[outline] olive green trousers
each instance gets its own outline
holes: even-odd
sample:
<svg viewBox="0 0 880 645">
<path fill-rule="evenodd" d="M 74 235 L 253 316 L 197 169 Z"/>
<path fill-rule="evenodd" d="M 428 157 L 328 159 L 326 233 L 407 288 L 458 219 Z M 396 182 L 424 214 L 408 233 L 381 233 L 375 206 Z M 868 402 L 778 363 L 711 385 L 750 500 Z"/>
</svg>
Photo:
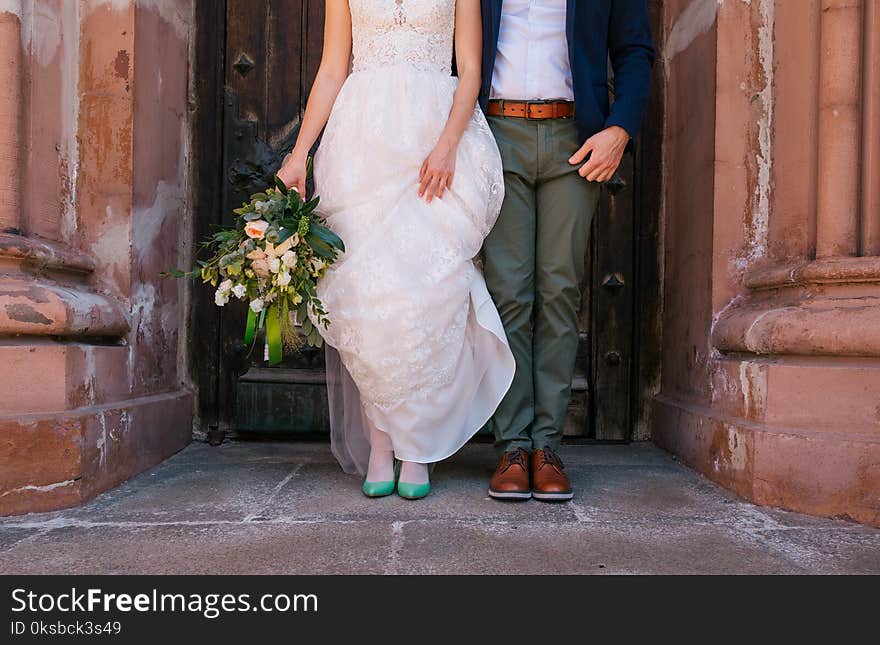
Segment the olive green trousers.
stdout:
<svg viewBox="0 0 880 645">
<path fill-rule="evenodd" d="M 555 450 L 561 441 L 579 340 L 578 318 L 591 222 L 597 206 L 601 185 L 583 179 L 567 161 L 581 145 L 573 119 L 532 120 L 510 117 L 488 117 L 503 160 L 506 193 L 499 219 L 484 243 L 483 263 L 486 282 L 500 314 L 517 367 L 512 386 L 489 423 L 501 452 L 521 447 L 530 451 L 547 447 Z"/>
</svg>

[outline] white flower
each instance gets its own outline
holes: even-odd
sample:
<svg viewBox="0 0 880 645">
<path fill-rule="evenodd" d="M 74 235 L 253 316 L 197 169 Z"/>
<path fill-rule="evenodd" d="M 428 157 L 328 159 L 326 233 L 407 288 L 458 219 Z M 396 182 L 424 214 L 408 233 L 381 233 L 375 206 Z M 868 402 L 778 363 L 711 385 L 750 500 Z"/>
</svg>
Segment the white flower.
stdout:
<svg viewBox="0 0 880 645">
<path fill-rule="evenodd" d="M 297 262 L 297 255 L 292 251 L 287 251 L 282 255 L 281 260 L 285 267 L 290 268 L 295 266 Z"/>
<path fill-rule="evenodd" d="M 277 277 L 277 284 L 280 286 L 285 286 L 289 284 L 291 280 L 291 276 L 289 272 L 280 272 Z"/>
<path fill-rule="evenodd" d="M 321 271 L 325 266 L 325 260 L 318 258 L 313 258 L 311 261 L 312 271 L 316 273 Z"/>
<path fill-rule="evenodd" d="M 262 311 L 264 307 L 264 303 L 263 299 L 258 298 L 251 301 L 250 304 L 250 308 L 253 312 L 258 313 Z"/>
<path fill-rule="evenodd" d="M 223 292 L 228 294 L 232 290 L 233 286 L 232 280 L 228 279 L 222 282 L 219 286 L 218 291 Z"/>
<path fill-rule="evenodd" d="M 272 257 L 268 259 L 268 263 L 270 271 L 274 273 L 278 273 L 280 269 L 281 265 L 281 260 L 276 257 Z"/>
<path fill-rule="evenodd" d="M 244 298 L 247 292 L 246 286 L 241 284 L 233 286 L 232 293 L 239 299 Z"/>
<path fill-rule="evenodd" d="M 228 303 L 229 299 L 229 292 L 218 289 L 215 293 L 215 304 L 221 307 Z"/>
</svg>

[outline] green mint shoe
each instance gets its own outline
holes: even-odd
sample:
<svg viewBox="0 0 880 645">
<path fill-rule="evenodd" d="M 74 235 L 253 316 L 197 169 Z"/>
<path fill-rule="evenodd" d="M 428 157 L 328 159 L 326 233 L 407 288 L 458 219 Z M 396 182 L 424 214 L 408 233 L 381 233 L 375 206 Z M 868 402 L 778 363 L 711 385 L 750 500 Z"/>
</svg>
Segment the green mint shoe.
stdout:
<svg viewBox="0 0 880 645">
<path fill-rule="evenodd" d="M 372 482 L 365 480 L 362 487 L 362 492 L 368 497 L 375 498 L 388 496 L 395 492 L 395 481 Z"/>
<path fill-rule="evenodd" d="M 388 496 L 394 493 L 401 466 L 400 462 L 394 458 L 393 474 L 394 480 L 390 481 L 372 482 L 365 479 L 362 488 L 364 495 L 371 498 L 376 498 Z"/>
<path fill-rule="evenodd" d="M 397 491 L 399 496 L 406 499 L 414 500 L 421 499 L 428 495 L 430 491 L 430 482 L 422 484 L 416 484 L 399 481 L 397 485 Z"/>
</svg>

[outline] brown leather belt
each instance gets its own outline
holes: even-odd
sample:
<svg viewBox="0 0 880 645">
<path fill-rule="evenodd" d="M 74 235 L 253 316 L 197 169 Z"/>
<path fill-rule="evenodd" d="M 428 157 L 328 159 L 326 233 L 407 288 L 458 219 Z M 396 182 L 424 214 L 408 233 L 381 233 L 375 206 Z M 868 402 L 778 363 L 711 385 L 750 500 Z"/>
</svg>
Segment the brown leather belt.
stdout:
<svg viewBox="0 0 880 645">
<path fill-rule="evenodd" d="M 569 101 L 517 101 L 494 99 L 489 101 L 487 115 L 494 116 L 516 117 L 530 119 L 544 119 L 567 118 L 574 116 L 574 103 Z"/>
</svg>

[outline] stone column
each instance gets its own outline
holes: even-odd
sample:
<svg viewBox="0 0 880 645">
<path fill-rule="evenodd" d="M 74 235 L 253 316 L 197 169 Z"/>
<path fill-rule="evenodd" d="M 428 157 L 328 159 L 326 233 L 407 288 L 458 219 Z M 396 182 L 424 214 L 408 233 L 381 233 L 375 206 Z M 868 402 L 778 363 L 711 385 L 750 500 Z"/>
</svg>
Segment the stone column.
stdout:
<svg viewBox="0 0 880 645">
<path fill-rule="evenodd" d="M 4 87 L 0 95 L 0 230 L 18 230 L 21 202 L 21 138 L 22 74 L 23 66 L 21 22 L 21 0 L 16 0 L 0 6 L 0 78 L 4 79 Z"/>
<path fill-rule="evenodd" d="M 0 340 L 22 334 L 33 338 L 68 337 L 117 337 L 128 331 L 128 322 L 119 302 L 90 287 L 97 264 L 94 257 L 74 245 L 34 234 L 23 194 L 27 178 L 40 177 L 34 208 L 55 205 L 54 218 L 59 221 L 64 215 L 58 204 L 59 195 L 78 173 L 68 160 L 67 177 L 57 177 L 57 166 L 43 163 L 47 155 L 58 156 L 65 143 L 59 137 L 49 142 L 41 141 L 38 149 L 34 151 L 34 139 L 24 136 L 27 130 L 51 131 L 50 125 L 63 118 L 62 111 L 76 112 L 77 105 L 62 105 L 44 99 L 64 95 L 63 88 L 45 86 L 68 83 L 76 88 L 76 57 L 64 58 L 62 40 L 79 41 L 75 12 L 64 11 L 60 0 L 41 0 L 38 25 L 22 24 L 26 2 L 12 2 L 13 11 L 0 13 L 0 62 L 11 81 L 0 94 Z M 24 109 L 35 128 L 23 128 Z M 46 166 L 55 167 L 56 173 L 43 174 Z M 0 352 L 11 352 L 8 346 L 0 344 Z M 31 96 L 39 91 L 40 100 Z"/>
<path fill-rule="evenodd" d="M 868 0 L 865 4 L 864 32 L 865 30 L 863 97 L 863 125 L 862 144 L 863 148 L 861 220 L 862 255 L 880 256 L 880 3 Z"/>
<path fill-rule="evenodd" d="M 822 0 L 821 11 L 819 114 L 819 167 L 816 253 L 818 258 L 857 255 L 859 243 L 859 201 L 861 130 L 861 95 L 862 23 L 863 13 L 862 0 Z"/>
</svg>

